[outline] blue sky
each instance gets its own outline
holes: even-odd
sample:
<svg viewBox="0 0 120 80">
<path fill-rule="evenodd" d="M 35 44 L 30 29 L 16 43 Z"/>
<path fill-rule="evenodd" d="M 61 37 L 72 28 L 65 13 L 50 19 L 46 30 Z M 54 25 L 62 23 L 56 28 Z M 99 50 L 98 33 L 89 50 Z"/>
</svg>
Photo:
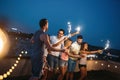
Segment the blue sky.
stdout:
<svg viewBox="0 0 120 80">
<path fill-rule="evenodd" d="M 72 32 L 74 32 L 74 28 L 79 25 L 82 27 L 81 33 L 84 37 L 84 41 L 88 42 L 90 44 L 98 46 L 104 46 L 106 40 L 109 39 L 111 43 L 110 46 L 112 48 L 116 49 L 120 49 L 120 42 L 119 44 L 120 38 L 119 32 L 120 30 L 120 0 L 0 0 L 0 16 L 4 16 L 8 17 L 8 19 L 20 25 L 13 26 L 11 27 L 16 27 L 22 31 L 28 33 L 32 33 L 36 31 L 39 27 L 38 23 L 41 18 L 47 18 L 49 21 L 49 28 L 48 33 L 52 35 L 56 34 L 58 30 L 58 29 L 62 28 L 66 30 L 66 35 L 67 33 L 67 22 L 70 21 L 72 25 Z M 74 37 L 73 37 L 74 39 L 76 38 Z"/>
</svg>

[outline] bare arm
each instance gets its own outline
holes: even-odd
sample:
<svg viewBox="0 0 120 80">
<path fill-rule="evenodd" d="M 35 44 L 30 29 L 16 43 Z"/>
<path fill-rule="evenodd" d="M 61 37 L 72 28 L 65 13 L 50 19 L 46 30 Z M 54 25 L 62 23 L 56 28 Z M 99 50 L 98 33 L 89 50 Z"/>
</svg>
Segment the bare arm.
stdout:
<svg viewBox="0 0 120 80">
<path fill-rule="evenodd" d="M 55 44 L 51 45 L 54 47 L 58 46 L 60 44 L 64 41 L 68 39 L 68 37 L 65 37 L 65 38 L 61 40 Z M 77 34 L 79 34 L 79 32 L 75 32 L 71 34 L 70 33 L 71 37 Z"/>
<path fill-rule="evenodd" d="M 71 33 L 71 37 L 76 35 L 80 33 L 78 32 L 73 32 L 75 33 Z"/>
<path fill-rule="evenodd" d="M 42 40 L 45 44 L 48 49 L 52 51 L 64 52 L 63 51 L 65 50 L 61 49 L 58 49 L 51 47 L 50 43 L 49 36 L 45 34 L 43 34 L 40 36 L 40 40 Z"/>
<path fill-rule="evenodd" d="M 59 45 L 63 42 L 69 38 L 67 37 L 65 37 L 65 38 L 56 43 L 51 46 L 54 47 L 55 47 Z"/>
<path fill-rule="evenodd" d="M 70 49 L 68 49 L 67 54 L 68 56 L 76 58 L 81 58 L 81 55 L 74 54 L 74 51 L 70 51 Z"/>
<path fill-rule="evenodd" d="M 97 53 L 101 53 L 102 50 L 90 51 L 82 51 L 84 50 L 80 51 L 80 53 L 87 54 L 92 54 Z"/>
<path fill-rule="evenodd" d="M 68 53 L 68 56 L 76 58 L 81 58 L 81 55 L 75 55 L 71 53 Z"/>
</svg>

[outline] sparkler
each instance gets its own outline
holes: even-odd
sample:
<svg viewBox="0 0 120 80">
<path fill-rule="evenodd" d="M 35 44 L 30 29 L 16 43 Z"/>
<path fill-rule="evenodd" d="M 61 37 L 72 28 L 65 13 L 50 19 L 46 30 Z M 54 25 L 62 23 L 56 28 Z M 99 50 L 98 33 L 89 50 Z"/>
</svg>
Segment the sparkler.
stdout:
<svg viewBox="0 0 120 80">
<path fill-rule="evenodd" d="M 103 51 L 104 51 L 108 49 L 110 45 L 110 41 L 108 40 L 107 40 L 104 48 L 101 53 L 102 55 Z"/>
<path fill-rule="evenodd" d="M 80 32 L 81 29 L 80 26 L 79 26 L 74 29 L 78 32 Z"/>
<path fill-rule="evenodd" d="M 110 41 L 108 40 L 107 39 L 104 50 L 108 49 L 110 45 Z"/>
<path fill-rule="evenodd" d="M 71 37 L 70 32 L 71 34 L 71 23 L 70 22 L 66 23 L 68 24 L 68 37 Z"/>
</svg>

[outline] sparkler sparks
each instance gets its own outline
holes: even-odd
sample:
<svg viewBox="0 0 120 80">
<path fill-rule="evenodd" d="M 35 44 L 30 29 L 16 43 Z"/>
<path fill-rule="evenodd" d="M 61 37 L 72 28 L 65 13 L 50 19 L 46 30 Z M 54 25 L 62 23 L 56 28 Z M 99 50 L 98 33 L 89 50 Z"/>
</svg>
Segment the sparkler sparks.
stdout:
<svg viewBox="0 0 120 80">
<path fill-rule="evenodd" d="M 78 32 L 80 32 L 81 29 L 80 26 L 79 26 L 74 29 Z"/>
<path fill-rule="evenodd" d="M 70 22 L 66 23 L 68 24 L 68 29 L 67 27 L 68 31 L 68 37 L 71 37 L 71 33 L 70 35 L 71 31 L 71 23 Z"/>
<path fill-rule="evenodd" d="M 68 32 L 70 35 L 71 29 L 71 23 L 70 22 L 66 23 L 68 24 Z"/>
<path fill-rule="evenodd" d="M 107 39 L 104 50 L 108 49 L 110 45 L 110 41 L 108 40 Z"/>
</svg>

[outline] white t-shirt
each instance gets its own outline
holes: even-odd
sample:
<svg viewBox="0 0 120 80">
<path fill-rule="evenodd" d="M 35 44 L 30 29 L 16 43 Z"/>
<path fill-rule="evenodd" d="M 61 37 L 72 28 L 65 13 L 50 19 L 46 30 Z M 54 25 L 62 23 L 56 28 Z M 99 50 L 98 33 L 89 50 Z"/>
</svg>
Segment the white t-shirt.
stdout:
<svg viewBox="0 0 120 80">
<path fill-rule="evenodd" d="M 59 39 L 58 40 L 57 36 L 50 36 L 50 38 L 51 44 L 55 44 L 61 40 L 63 39 L 63 37 Z M 51 50 L 51 54 L 54 56 L 58 57 L 60 54 L 60 52 L 52 51 Z M 62 49 L 64 46 L 64 42 L 62 42 L 62 43 L 55 47 L 55 48 L 60 49 Z"/>
<path fill-rule="evenodd" d="M 81 45 L 79 45 L 75 40 L 74 44 L 73 42 L 70 48 L 70 51 L 73 52 L 74 52 L 74 54 L 78 55 L 80 51 Z M 76 60 L 78 59 L 76 58 L 70 57 L 71 59 Z"/>
</svg>

